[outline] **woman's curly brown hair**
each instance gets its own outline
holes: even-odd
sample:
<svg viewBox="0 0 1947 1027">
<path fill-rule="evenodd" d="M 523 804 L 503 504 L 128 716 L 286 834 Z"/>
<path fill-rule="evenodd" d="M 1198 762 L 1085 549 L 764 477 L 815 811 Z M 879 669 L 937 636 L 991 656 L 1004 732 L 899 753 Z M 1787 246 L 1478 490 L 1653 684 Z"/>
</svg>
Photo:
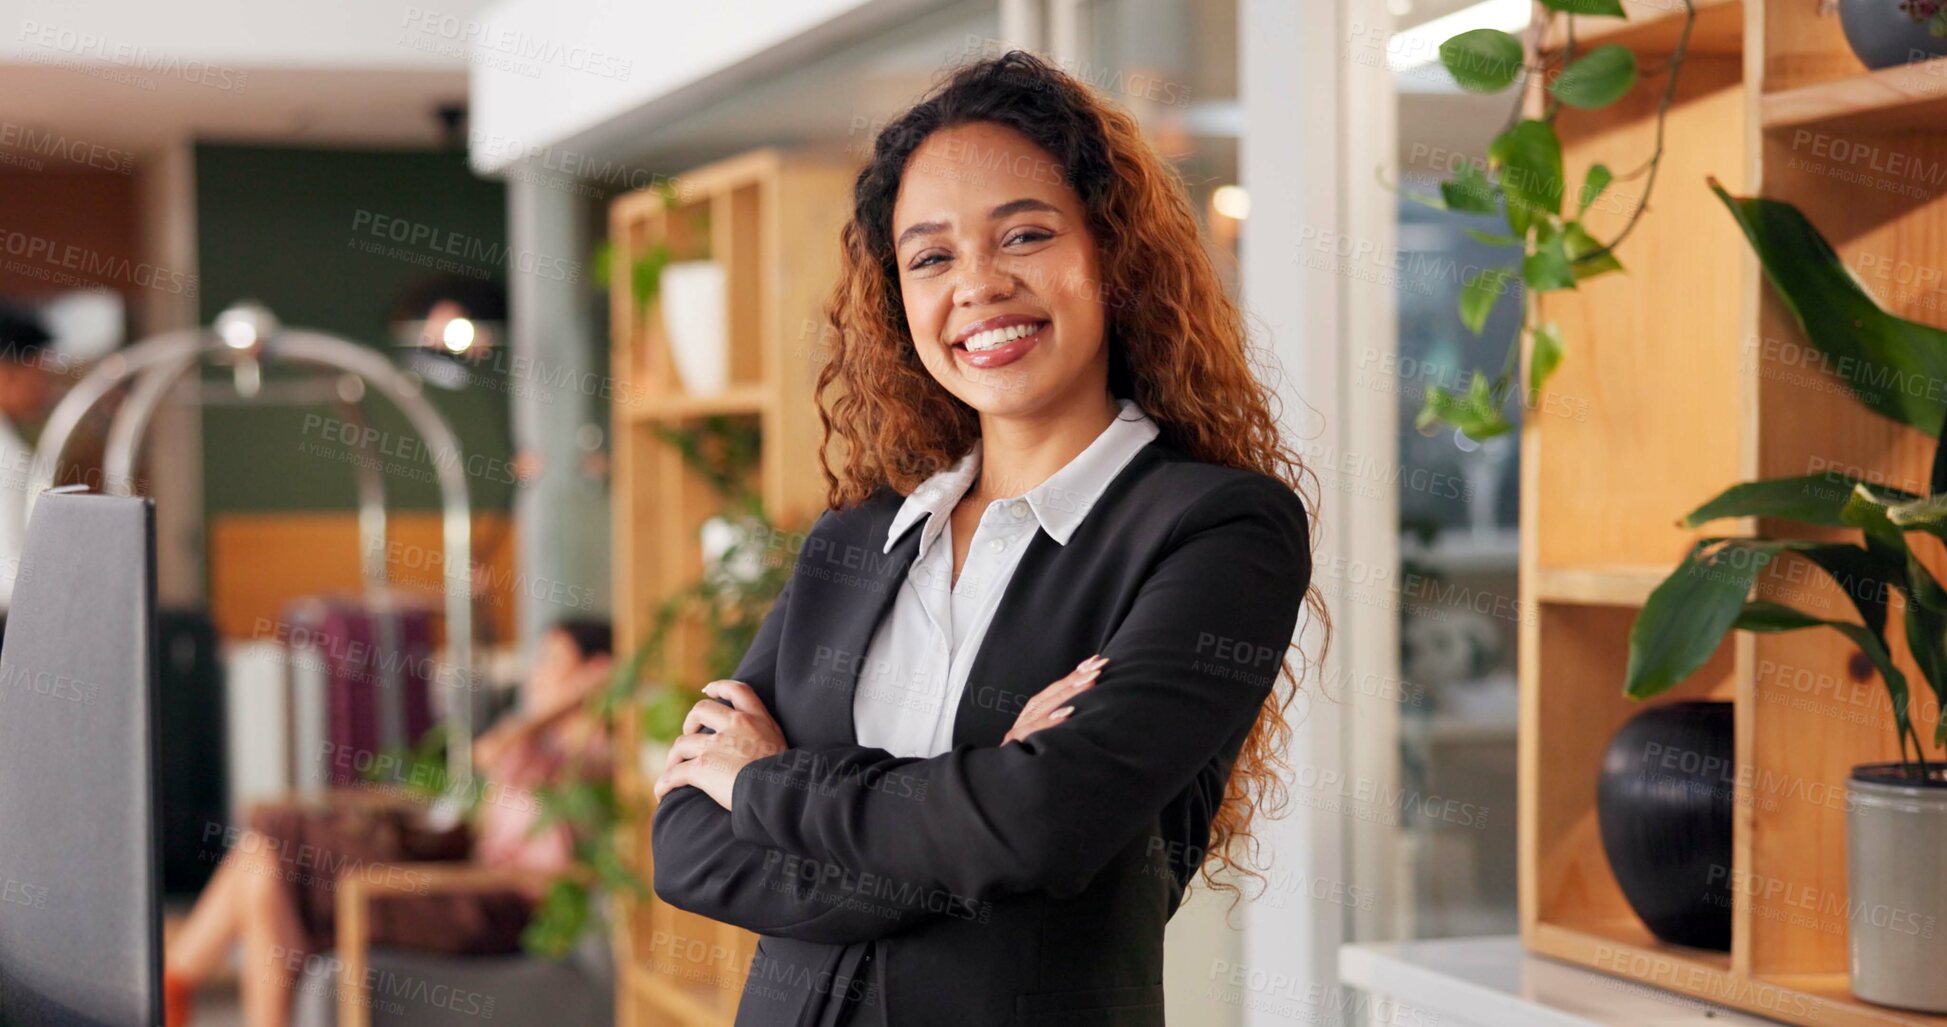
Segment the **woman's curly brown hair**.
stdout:
<svg viewBox="0 0 1947 1027">
<path fill-rule="evenodd" d="M 987 121 L 1015 130 L 1048 152 L 1082 200 L 1100 258 L 1111 393 L 1134 400 L 1159 426 L 1161 439 L 1196 459 L 1271 475 L 1302 489 L 1310 475 L 1281 437 L 1273 410 L 1274 392 L 1253 373 L 1244 320 L 1211 262 L 1181 178 L 1149 145 L 1134 118 L 1071 77 L 1032 55 L 1017 51 L 965 67 L 881 131 L 855 184 L 853 216 L 842 232 L 844 274 L 828 303 L 829 351 L 815 389 L 824 431 L 820 452 L 833 510 L 856 505 L 884 484 L 904 494 L 963 455 L 979 436 L 978 414 L 936 382 L 921 363 L 904 316 L 893 241 L 892 213 L 909 158 L 928 135 L 950 126 Z M 1300 677 L 1287 657 L 1281 687 L 1274 689 L 1237 759 L 1212 827 L 1202 875 L 1211 886 L 1242 894 L 1223 869 L 1260 878 L 1251 826 L 1256 814 L 1276 815 L 1289 800 L 1280 776 L 1291 729 L 1287 716 Z M 1314 586 L 1306 604 L 1322 623 L 1326 611 Z"/>
</svg>

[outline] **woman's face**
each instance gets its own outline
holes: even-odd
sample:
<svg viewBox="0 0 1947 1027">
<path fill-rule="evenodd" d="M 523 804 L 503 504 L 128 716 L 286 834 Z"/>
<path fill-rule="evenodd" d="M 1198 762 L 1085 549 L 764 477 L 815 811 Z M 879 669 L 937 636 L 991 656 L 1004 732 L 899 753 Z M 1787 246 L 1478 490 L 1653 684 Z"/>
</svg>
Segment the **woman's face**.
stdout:
<svg viewBox="0 0 1947 1027">
<path fill-rule="evenodd" d="M 908 159 L 893 213 L 894 242 L 905 315 L 921 362 L 948 392 L 983 414 L 1020 417 L 1053 410 L 1107 389 L 1107 354 L 1096 242 L 1087 227 L 1084 205 L 1047 152 L 1013 129 L 984 122 L 945 128 L 930 135 Z"/>
</svg>

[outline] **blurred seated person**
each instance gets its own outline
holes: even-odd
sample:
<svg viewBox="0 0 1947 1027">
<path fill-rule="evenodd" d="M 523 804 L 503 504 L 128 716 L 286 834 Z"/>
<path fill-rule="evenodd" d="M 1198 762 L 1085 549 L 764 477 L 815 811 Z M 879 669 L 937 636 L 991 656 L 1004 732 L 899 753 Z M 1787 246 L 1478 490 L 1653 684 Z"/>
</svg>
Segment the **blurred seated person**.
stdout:
<svg viewBox="0 0 1947 1027">
<path fill-rule="evenodd" d="M 0 466 L 7 469 L 0 487 L 0 624 L 10 603 L 24 541 L 28 480 L 33 452 L 28 440 L 36 436 L 58 395 L 56 376 L 48 368 L 48 348 L 53 340 L 36 315 L 26 309 L 0 304 Z"/>
<path fill-rule="evenodd" d="M 492 867 L 554 875 L 571 865 L 574 840 L 563 823 L 539 828 L 540 805 L 534 790 L 545 784 L 607 779 L 612 769 L 605 727 L 587 711 L 587 701 L 605 686 L 613 671 L 610 628 L 604 623 L 568 620 L 543 635 L 532 671 L 520 688 L 519 704 L 474 742 L 480 797 L 475 824 L 443 828 L 429 823 L 424 806 L 388 800 L 381 789 L 336 791 L 310 803 L 268 805 L 252 811 L 249 828 L 232 845 L 165 954 L 165 996 L 168 1027 L 187 1024 L 194 989 L 221 969 L 234 943 L 242 946 L 240 994 L 249 1027 L 282 1027 L 291 1016 L 291 990 L 306 958 L 335 946 L 335 892 L 338 875 L 370 865 L 465 860 Z M 370 928 L 372 944 L 458 956 L 514 952 L 540 894 L 510 891 L 410 896 L 374 904 Z"/>
</svg>

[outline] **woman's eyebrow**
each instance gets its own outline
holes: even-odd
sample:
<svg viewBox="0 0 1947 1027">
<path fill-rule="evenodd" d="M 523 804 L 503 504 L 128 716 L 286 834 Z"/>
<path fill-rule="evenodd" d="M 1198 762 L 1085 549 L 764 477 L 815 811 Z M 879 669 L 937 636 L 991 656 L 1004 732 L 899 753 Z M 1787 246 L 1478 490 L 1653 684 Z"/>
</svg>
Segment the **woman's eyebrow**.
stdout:
<svg viewBox="0 0 1947 1027">
<path fill-rule="evenodd" d="M 1032 211 L 1060 214 L 1059 208 L 1045 201 L 1025 196 L 999 205 L 990 211 L 989 220 L 999 220 L 1015 214 Z M 949 227 L 946 222 L 930 221 L 913 224 L 901 232 L 895 242 L 895 250 L 903 246 L 906 242 L 915 237 L 936 234 L 946 231 Z"/>
<path fill-rule="evenodd" d="M 1017 213 L 1032 211 L 1060 214 L 1060 210 L 1052 204 L 1036 198 L 1025 197 L 1004 203 L 994 208 L 989 215 L 989 220 L 999 220 Z"/>
<path fill-rule="evenodd" d="M 948 227 L 947 223 L 936 221 L 917 223 L 908 227 L 900 234 L 895 243 L 895 249 L 904 245 L 909 239 L 919 236 L 937 234 L 945 231 Z"/>
</svg>

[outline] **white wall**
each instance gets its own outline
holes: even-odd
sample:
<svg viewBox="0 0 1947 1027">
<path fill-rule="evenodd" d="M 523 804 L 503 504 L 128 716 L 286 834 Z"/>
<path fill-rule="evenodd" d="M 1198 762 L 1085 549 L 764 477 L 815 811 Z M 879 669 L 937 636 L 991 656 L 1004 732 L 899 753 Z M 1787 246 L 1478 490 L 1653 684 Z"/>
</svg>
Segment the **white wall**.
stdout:
<svg viewBox="0 0 1947 1027">
<path fill-rule="evenodd" d="M 1391 158 L 1393 101 L 1384 66 L 1368 67 L 1341 55 L 1353 25 L 1385 16 L 1381 0 L 1240 0 L 1240 93 L 1246 125 L 1241 142 L 1241 182 L 1251 195 L 1251 213 L 1240 237 L 1243 303 L 1282 368 L 1283 430 L 1302 447 L 1387 461 L 1396 443 L 1396 408 L 1368 390 L 1354 391 L 1355 353 L 1390 353 L 1397 299 L 1383 286 L 1328 261 L 1307 260 L 1318 240 L 1358 240 L 1389 251 L 1393 211 L 1376 175 Z M 1362 774 L 1344 741 L 1359 719 L 1387 713 L 1345 688 L 1321 686 L 1321 675 L 1312 673 L 1292 710 L 1292 805 L 1257 830 L 1271 853 L 1271 900 L 1247 905 L 1242 963 L 1229 977 L 1247 1027 L 1340 1022 L 1346 995 L 1337 987 L 1337 951 L 1357 913 L 1353 881 L 1366 886 L 1368 852 L 1348 861 L 1348 841 L 1358 824 L 1340 793 L 1348 773 Z M 1353 674 L 1397 672 L 1397 611 L 1383 601 L 1355 601 L 1361 574 L 1398 566 L 1397 493 L 1379 489 L 1376 497 L 1322 487 L 1313 508 L 1314 582 L 1325 591 L 1334 627 L 1324 681 L 1345 681 Z M 1323 641 L 1319 624 L 1301 621 L 1299 644 L 1315 658 Z"/>
<path fill-rule="evenodd" d="M 483 38 L 494 42 L 471 62 L 470 93 L 473 165 L 483 173 L 498 172 L 518 159 L 569 146 L 596 158 L 628 157 L 625 116 L 634 124 L 661 105 L 673 116 L 686 97 L 699 93 L 699 84 L 735 72 L 744 83 L 770 69 L 788 68 L 797 58 L 886 23 L 942 6 L 940 0 L 702 0 L 691 2 L 625 0 L 501 0 L 482 13 Z"/>
<path fill-rule="evenodd" d="M 98 0 L 84 4 L 69 0 L 10 0 L 0 22 L 0 61 L 53 54 L 121 62 L 181 58 L 239 67 L 452 67 L 452 57 L 404 43 L 417 22 L 439 15 L 475 20 L 488 0 L 329 0 L 323 3 L 286 0 L 200 0 L 189 10 L 184 5 L 140 0 Z"/>
</svg>

